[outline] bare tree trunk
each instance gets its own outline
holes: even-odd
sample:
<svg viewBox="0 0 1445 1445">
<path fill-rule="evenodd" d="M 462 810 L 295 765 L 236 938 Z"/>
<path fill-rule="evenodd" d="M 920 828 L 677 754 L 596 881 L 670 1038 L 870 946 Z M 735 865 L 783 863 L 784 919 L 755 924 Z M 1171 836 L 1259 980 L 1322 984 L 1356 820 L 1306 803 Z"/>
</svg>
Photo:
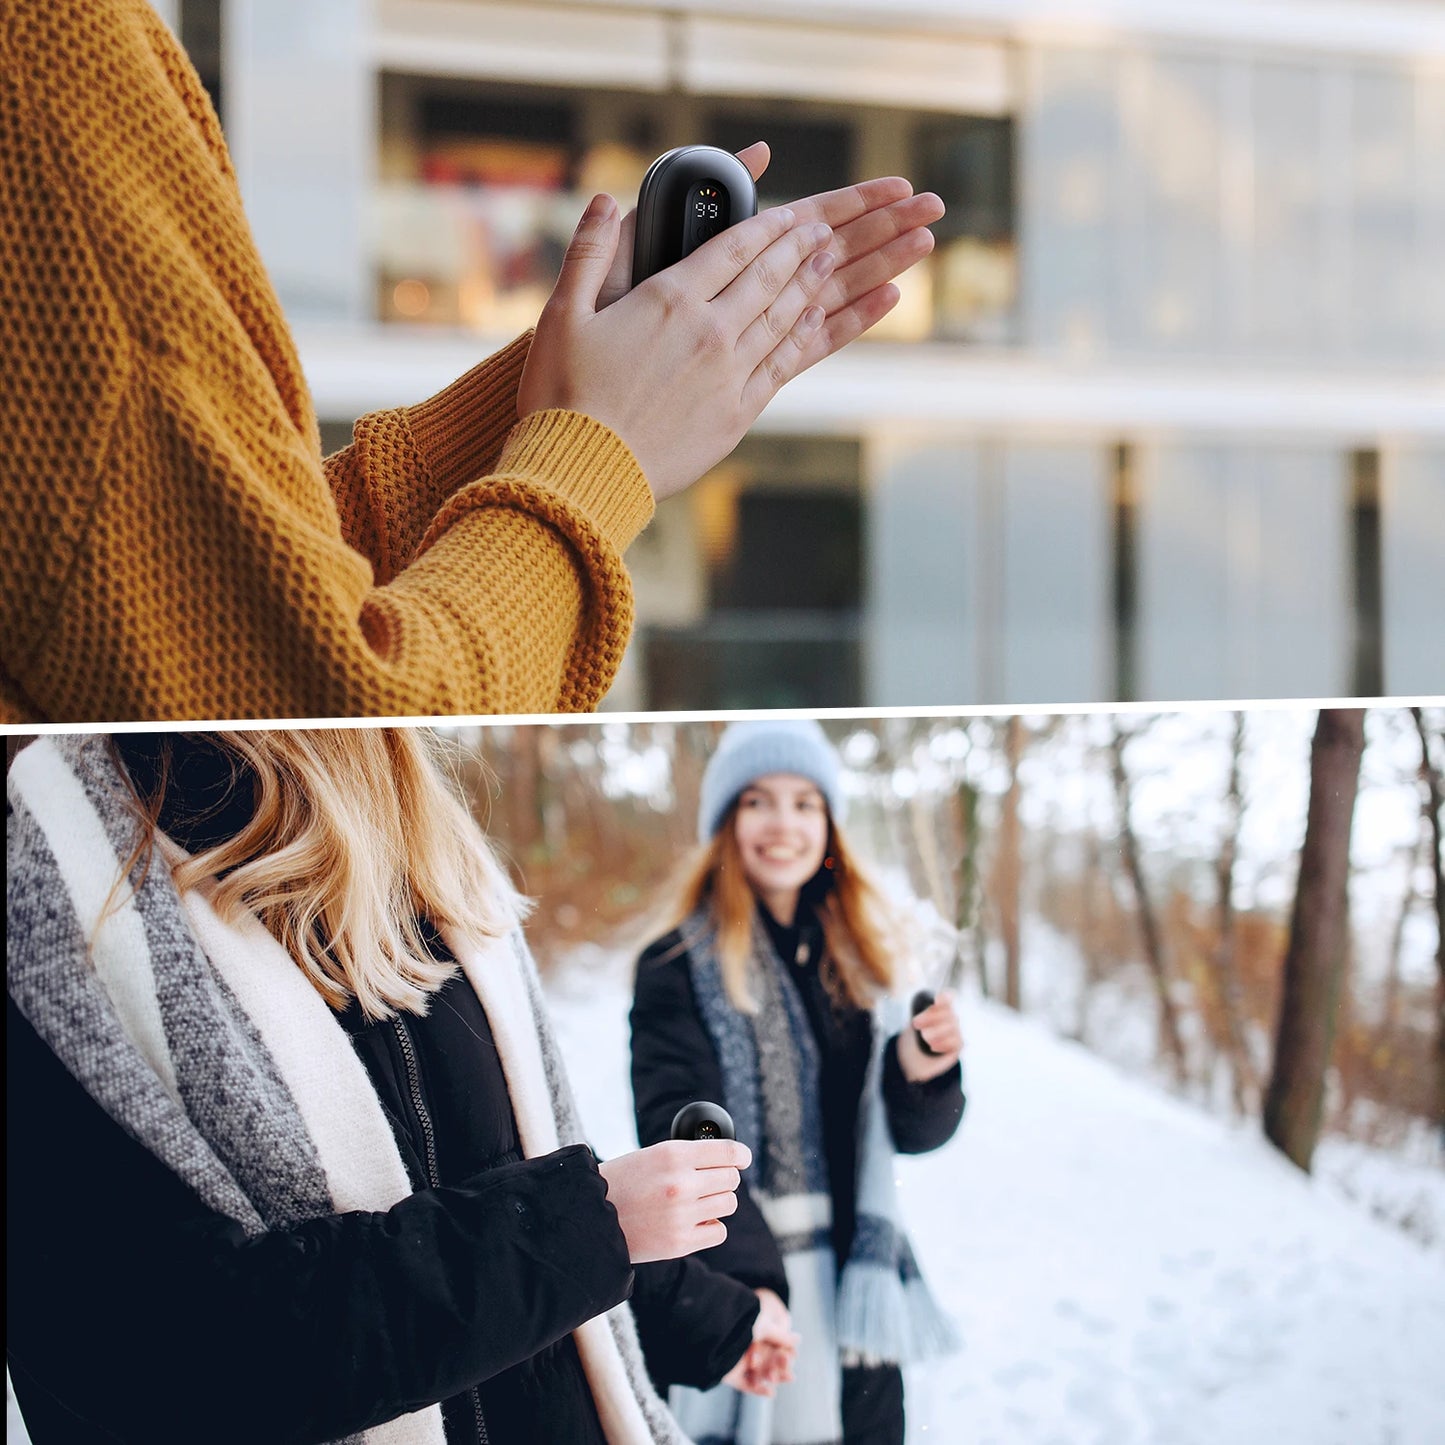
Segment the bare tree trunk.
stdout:
<svg viewBox="0 0 1445 1445">
<path fill-rule="evenodd" d="M 961 827 L 970 844 L 960 872 L 960 929 L 966 929 L 969 948 L 975 964 L 981 994 L 986 1000 L 993 997 L 987 958 L 987 925 L 981 857 L 982 851 L 978 792 L 972 784 L 961 780 L 956 791 Z M 980 746 L 991 747 L 992 729 L 988 720 L 975 718 L 964 727 L 970 750 Z M 982 745 L 976 736 L 982 730 Z"/>
<path fill-rule="evenodd" d="M 1435 768 L 1430 757 L 1429 736 L 1421 708 L 1411 708 L 1421 743 L 1422 755 L 1420 775 L 1427 792 L 1432 843 L 1434 905 L 1437 927 L 1437 972 L 1435 1056 L 1436 1060 L 1436 1124 L 1445 1132 L 1445 861 L 1442 857 L 1442 809 L 1445 805 L 1445 791 L 1439 770 Z"/>
<path fill-rule="evenodd" d="M 1120 832 L 1125 864 L 1135 896 L 1147 963 L 1155 982 L 1160 1011 L 1160 1031 L 1176 1080 L 1182 1085 L 1187 1078 L 1186 1058 L 1176 1009 L 1171 995 L 1162 937 L 1143 873 L 1139 849 L 1130 814 L 1130 783 L 1122 758 L 1126 739 L 1116 720 L 1111 741 L 1112 767 L 1117 799 Z"/>
<path fill-rule="evenodd" d="M 541 830 L 540 843 L 549 858 L 556 858 L 566 849 L 568 822 L 565 802 L 562 792 L 561 763 L 563 748 L 556 726 L 530 726 L 522 730 L 536 734 L 537 788 L 536 795 L 537 814 Z"/>
<path fill-rule="evenodd" d="M 960 778 L 949 797 L 949 814 L 952 824 L 950 839 L 958 841 L 953 855 L 958 859 L 955 871 L 955 911 L 953 920 L 958 940 L 958 950 L 945 986 L 954 987 L 965 976 L 970 957 L 974 963 L 983 997 L 988 998 L 988 982 L 983 963 L 979 932 L 981 915 L 978 834 L 978 793 L 974 785 Z"/>
<path fill-rule="evenodd" d="M 1020 935 L 1021 835 L 1019 815 L 1019 766 L 1023 745 L 1022 719 L 1014 715 L 1006 721 L 1004 733 L 1005 755 L 1009 770 L 1009 784 L 1002 801 L 998 850 L 994 869 L 995 893 L 1005 957 L 1004 1004 L 1016 1010 L 1021 1010 L 1021 940 Z"/>
<path fill-rule="evenodd" d="M 931 799 L 926 799 L 918 789 L 908 801 L 908 815 L 914 846 L 927 896 L 938 910 L 940 917 L 947 918 L 953 914 L 957 906 L 953 891 L 954 880 L 952 869 L 945 866 L 939 836 L 939 810 Z"/>
<path fill-rule="evenodd" d="M 934 896 L 934 888 L 927 861 L 923 856 L 920 846 L 920 835 L 916 827 L 912 808 L 895 796 L 892 805 L 884 804 L 884 815 L 896 848 L 911 884 L 920 895 Z M 892 775 L 899 767 L 911 763 L 915 739 L 912 719 L 886 718 L 879 720 L 877 735 L 879 743 L 877 766 L 885 775 Z"/>
<path fill-rule="evenodd" d="M 1326 1074 L 1331 1055 L 1348 929 L 1347 888 L 1351 828 L 1363 745 L 1363 709 L 1324 710 L 1320 712 L 1311 750 L 1311 788 L 1295 902 L 1286 954 L 1273 1069 L 1264 1104 L 1264 1133 L 1292 1161 L 1308 1173 L 1320 1130 Z"/>
<path fill-rule="evenodd" d="M 676 804 L 671 816 L 675 820 L 674 833 L 680 852 L 684 854 L 697 844 L 696 831 L 702 779 L 708 761 L 716 746 L 724 725 L 718 719 L 700 723 L 665 723 L 657 726 L 671 736 L 672 782 Z"/>
<path fill-rule="evenodd" d="M 1231 761 L 1226 803 L 1228 821 L 1217 864 L 1219 937 L 1216 964 L 1220 1000 L 1225 1019 L 1231 1063 L 1233 1096 L 1236 1109 L 1242 1116 L 1249 1111 L 1249 1099 L 1259 1091 L 1244 1032 L 1242 991 L 1236 965 L 1235 912 L 1233 902 L 1234 873 L 1243 808 L 1241 765 L 1245 728 L 1245 715 L 1242 711 L 1235 714 L 1231 745 Z"/>
<path fill-rule="evenodd" d="M 508 842 L 511 855 L 522 865 L 541 841 L 543 828 L 543 802 L 542 727 L 524 727 L 513 728 L 504 802 L 508 824 Z"/>
<path fill-rule="evenodd" d="M 1400 983 L 1400 966 L 1405 934 L 1410 916 L 1419 900 L 1415 877 L 1417 866 L 1425 859 L 1430 833 L 1422 826 L 1418 837 L 1406 860 L 1406 881 L 1397 915 L 1391 932 L 1386 964 L 1385 988 L 1379 1028 L 1380 1038 L 1387 1040 L 1393 1036 L 1398 1024 Z M 1421 808 L 1421 823 L 1425 822 L 1428 808 L 1427 804 Z"/>
<path fill-rule="evenodd" d="M 1101 975 L 1098 941 L 1100 922 L 1098 894 L 1102 876 L 1102 852 L 1098 835 L 1089 830 L 1081 882 L 1080 915 L 1080 949 L 1083 967 L 1073 1038 L 1082 1043 L 1088 1043 L 1088 1023 L 1090 1002 Z"/>
</svg>

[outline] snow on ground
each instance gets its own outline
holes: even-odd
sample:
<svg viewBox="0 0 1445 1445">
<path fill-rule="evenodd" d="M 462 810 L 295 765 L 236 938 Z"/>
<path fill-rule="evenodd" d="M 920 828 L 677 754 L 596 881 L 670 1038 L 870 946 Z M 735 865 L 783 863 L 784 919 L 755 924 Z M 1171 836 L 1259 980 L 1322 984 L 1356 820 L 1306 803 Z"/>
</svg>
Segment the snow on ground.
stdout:
<svg viewBox="0 0 1445 1445">
<path fill-rule="evenodd" d="M 1445 1255 L 1422 1246 L 1286 1163 L 1251 1130 L 1231 1128 L 1007 1011 L 970 997 L 964 1001 L 968 1112 L 959 1135 L 944 1151 L 898 1164 L 903 1200 L 916 1247 L 935 1290 L 960 1321 L 964 1352 L 909 1378 L 910 1445 L 1432 1445 L 1445 1437 Z M 583 1117 L 595 1145 L 606 1157 L 634 1146 L 627 1064 L 628 958 L 594 952 L 553 973 L 548 995 Z"/>
<path fill-rule="evenodd" d="M 961 1322 L 963 1353 L 909 1377 L 909 1445 L 1435 1445 L 1445 1434 L 1445 1251 L 1424 1248 L 1343 1195 L 1349 1178 L 1367 1202 L 1401 1179 L 1445 1220 L 1445 1176 L 1349 1145 L 1321 1146 L 1322 1181 L 1310 1181 L 1278 1157 L 1252 1130 L 1232 1129 L 1001 1008 L 968 997 L 963 1002 L 969 1107 L 961 1132 L 944 1151 L 899 1163 L 902 1198 L 915 1245 L 936 1292 Z M 605 1158 L 635 1147 L 628 1079 L 629 956 L 588 950 L 549 978 L 549 1002 L 589 1137 Z M 26 1438 L 12 1399 L 7 1401 L 7 1442 L 23 1445 Z"/>
<path fill-rule="evenodd" d="M 1325 1186 L 1445 1256 L 1445 1171 L 1427 1160 L 1440 1159 L 1439 1136 L 1424 1126 L 1415 1132 L 1404 1151 L 1385 1152 L 1350 1140 L 1331 1137 L 1319 1141 L 1313 1162 L 1313 1173 Z"/>
</svg>

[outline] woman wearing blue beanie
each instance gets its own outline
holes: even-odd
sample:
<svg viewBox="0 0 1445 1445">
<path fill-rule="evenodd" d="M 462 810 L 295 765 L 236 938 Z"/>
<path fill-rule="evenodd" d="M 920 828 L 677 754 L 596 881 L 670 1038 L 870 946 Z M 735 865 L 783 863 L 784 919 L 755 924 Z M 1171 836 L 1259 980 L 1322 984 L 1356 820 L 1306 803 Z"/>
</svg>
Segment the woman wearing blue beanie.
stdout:
<svg viewBox="0 0 1445 1445">
<path fill-rule="evenodd" d="M 722 1102 L 755 1159 L 724 1242 L 696 1259 L 756 1290 L 762 1303 L 750 1382 L 771 1394 L 675 1387 L 669 1401 L 685 1432 L 712 1445 L 903 1445 L 903 1366 L 954 1348 L 953 1330 L 927 1290 L 902 1227 L 894 1190 L 893 1153 L 932 1151 L 953 1136 L 963 1113 L 958 1018 L 946 994 L 912 1020 L 890 994 L 904 980 L 889 907 L 844 840 L 840 758 L 817 722 L 769 719 L 735 724 L 726 729 L 704 775 L 699 812 L 700 857 L 684 879 L 674 927 L 642 953 L 632 1013 L 632 1074 L 639 1138 L 644 1145 L 667 1137 L 675 1111 L 696 1098 Z"/>
</svg>

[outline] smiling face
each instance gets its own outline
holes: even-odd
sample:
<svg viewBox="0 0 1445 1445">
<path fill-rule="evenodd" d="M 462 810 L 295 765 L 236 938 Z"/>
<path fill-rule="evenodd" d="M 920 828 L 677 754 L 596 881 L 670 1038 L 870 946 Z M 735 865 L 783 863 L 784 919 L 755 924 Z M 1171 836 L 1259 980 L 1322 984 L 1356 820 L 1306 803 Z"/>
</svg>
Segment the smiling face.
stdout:
<svg viewBox="0 0 1445 1445">
<path fill-rule="evenodd" d="M 793 774 L 769 774 L 752 782 L 738 797 L 734 828 L 744 874 L 753 889 L 781 924 L 792 923 L 800 890 L 822 866 L 828 840 L 829 822 L 825 800 L 817 787 L 807 779 Z"/>
</svg>

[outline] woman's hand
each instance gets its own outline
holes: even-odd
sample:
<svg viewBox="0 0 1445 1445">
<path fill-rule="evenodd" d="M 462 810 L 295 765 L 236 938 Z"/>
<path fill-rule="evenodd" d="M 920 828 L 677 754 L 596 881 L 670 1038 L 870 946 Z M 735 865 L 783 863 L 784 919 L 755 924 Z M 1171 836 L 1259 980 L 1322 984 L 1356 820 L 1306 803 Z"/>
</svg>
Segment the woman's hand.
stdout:
<svg viewBox="0 0 1445 1445">
<path fill-rule="evenodd" d="M 607 1197 L 617 1211 L 632 1263 L 680 1257 L 722 1243 L 728 1234 L 721 1220 L 736 1211 L 740 1172 L 752 1162 L 748 1147 L 732 1140 L 666 1141 L 601 1163 L 599 1170 L 607 1184 Z"/>
<path fill-rule="evenodd" d="M 939 995 L 935 1002 L 912 1019 L 912 1025 L 899 1033 L 897 1043 L 899 1062 L 905 1078 L 911 1082 L 924 1082 L 948 1072 L 958 1060 L 963 1044 L 961 1029 L 951 993 L 945 991 Z M 933 1055 L 926 1054 L 919 1044 L 918 1033 L 937 1053 Z"/>
<path fill-rule="evenodd" d="M 722 1382 L 746 1393 L 771 1397 L 779 1384 L 789 1382 L 794 1378 L 792 1368 L 800 1337 L 792 1330 L 789 1312 L 777 1294 L 766 1287 L 755 1290 L 760 1302 L 760 1311 L 754 1323 L 752 1341 L 747 1350 Z"/>
<path fill-rule="evenodd" d="M 825 313 L 814 301 L 836 260 L 825 248 L 833 233 L 824 222 L 797 223 L 789 208 L 771 209 L 737 224 L 601 311 L 598 294 L 619 245 L 619 218 L 612 198 L 600 195 L 588 207 L 569 248 L 556 286 L 539 320 L 518 391 L 518 416 L 557 406 L 580 411 L 607 425 L 630 446 L 658 499 L 680 491 L 729 453 L 777 390 L 800 369 L 806 337 L 823 324 Z"/>
<path fill-rule="evenodd" d="M 927 227 L 942 217 L 945 208 L 940 198 L 930 192 L 914 196 L 908 180 L 887 176 L 792 202 L 790 206 L 799 222 L 823 221 L 835 230 L 832 248 L 839 260 L 820 300 L 831 324 L 851 304 L 893 279 L 932 251 L 934 240 Z M 597 299 L 600 311 L 630 291 L 636 215 L 633 209 L 621 221 L 618 251 Z M 770 148 L 759 141 L 736 153 L 756 181 L 761 179 L 770 161 Z"/>
<path fill-rule="evenodd" d="M 612 428 L 631 447 L 658 499 L 683 490 L 729 452 L 784 383 L 877 323 L 899 300 L 890 279 L 932 250 L 927 225 L 943 213 L 937 196 L 914 197 L 906 179 L 884 178 L 818 196 L 744 220 L 630 292 L 620 292 L 631 255 L 622 245 L 624 226 L 610 197 L 596 197 L 575 233 L 556 287 L 539 321 L 518 393 L 518 417 L 553 406 L 582 411 Z M 767 163 L 767 147 L 758 145 L 739 153 L 756 176 Z"/>
</svg>

